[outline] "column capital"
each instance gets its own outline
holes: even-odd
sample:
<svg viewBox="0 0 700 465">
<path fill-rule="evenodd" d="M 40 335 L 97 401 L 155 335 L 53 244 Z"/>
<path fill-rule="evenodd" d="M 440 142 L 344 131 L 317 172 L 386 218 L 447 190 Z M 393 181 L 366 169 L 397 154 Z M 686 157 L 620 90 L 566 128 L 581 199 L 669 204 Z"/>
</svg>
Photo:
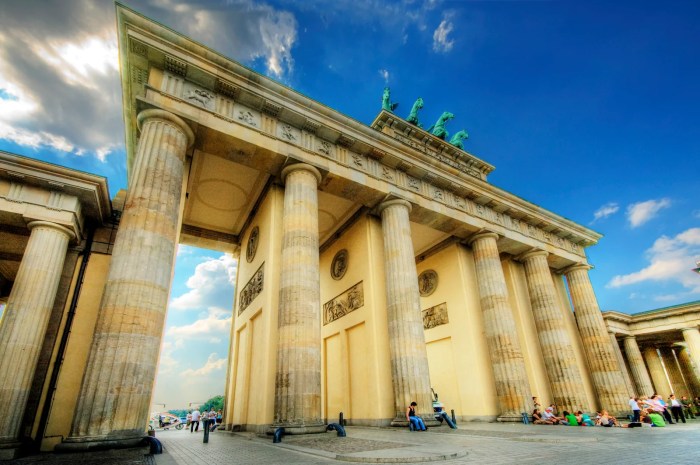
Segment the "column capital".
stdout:
<svg viewBox="0 0 700 465">
<path fill-rule="evenodd" d="M 287 166 L 282 170 L 281 175 L 282 181 L 285 182 L 288 175 L 293 172 L 299 170 L 307 171 L 314 175 L 317 181 L 317 186 L 322 181 L 322 176 L 319 170 L 313 166 L 308 164 L 302 163 L 297 163 Z"/>
<path fill-rule="evenodd" d="M 381 202 L 377 208 L 377 213 L 381 215 L 382 211 L 387 208 L 396 205 L 402 205 L 406 207 L 410 213 L 412 209 L 411 203 L 406 200 L 402 199 L 392 199 Z"/>
<path fill-rule="evenodd" d="M 623 339 L 628 340 L 628 339 L 633 340 L 636 342 L 636 337 L 633 335 L 625 335 L 624 334 Z"/>
<path fill-rule="evenodd" d="M 187 148 L 191 147 L 195 140 L 194 132 L 184 120 L 172 113 L 158 109 L 148 109 L 140 112 L 137 117 L 137 126 L 140 132 L 144 123 L 150 119 L 160 119 L 175 124 L 186 136 L 188 140 L 187 144 Z"/>
<path fill-rule="evenodd" d="M 682 332 L 700 332 L 700 330 L 697 328 L 699 327 L 686 327 L 681 329 Z"/>
<path fill-rule="evenodd" d="M 487 238 L 493 238 L 494 240 L 498 240 L 499 236 L 497 233 L 489 231 L 483 231 L 475 234 L 470 237 L 467 242 L 470 245 L 479 240 Z"/>
<path fill-rule="evenodd" d="M 568 274 L 571 272 L 579 270 L 583 270 L 587 271 L 593 268 L 593 266 L 589 264 L 585 263 L 578 263 L 573 265 L 572 265 L 565 268 L 560 271 L 560 273 L 564 274 Z"/>
<path fill-rule="evenodd" d="M 515 257 L 516 261 L 524 262 L 532 258 L 536 257 L 541 256 L 546 258 L 549 254 L 547 251 L 539 249 L 533 249 L 523 253 Z"/>
<path fill-rule="evenodd" d="M 27 224 L 27 227 L 31 230 L 36 227 L 42 226 L 45 227 L 49 227 L 57 230 L 63 233 L 68 236 L 69 240 L 73 240 L 77 235 L 71 230 L 59 224 L 47 221 L 42 221 L 36 220 L 38 221 L 32 221 Z"/>
</svg>

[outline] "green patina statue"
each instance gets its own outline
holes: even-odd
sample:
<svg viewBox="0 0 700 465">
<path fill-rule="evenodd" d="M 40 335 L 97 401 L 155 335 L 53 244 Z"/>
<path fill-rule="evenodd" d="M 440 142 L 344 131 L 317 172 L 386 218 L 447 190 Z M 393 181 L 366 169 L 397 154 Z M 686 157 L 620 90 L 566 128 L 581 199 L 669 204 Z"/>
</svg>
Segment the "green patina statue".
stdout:
<svg viewBox="0 0 700 465">
<path fill-rule="evenodd" d="M 422 127 L 418 119 L 418 111 L 422 109 L 424 104 L 423 100 L 420 96 L 413 105 L 409 115 L 406 119 L 406 121 L 419 127 Z"/>
<path fill-rule="evenodd" d="M 450 140 L 449 143 L 460 149 L 464 150 L 463 144 L 463 140 L 467 139 L 469 137 L 467 132 L 465 130 L 461 130 L 455 134 Z"/>
<path fill-rule="evenodd" d="M 390 89 L 389 87 L 385 87 L 383 92 L 382 101 L 382 109 L 392 112 L 398 107 L 398 103 L 392 103 L 390 97 Z"/>
<path fill-rule="evenodd" d="M 437 137 L 441 139 L 445 140 L 448 135 L 448 133 L 445 128 L 446 123 L 450 120 L 454 118 L 454 114 L 447 112 L 443 112 L 437 122 L 427 130 Z"/>
</svg>

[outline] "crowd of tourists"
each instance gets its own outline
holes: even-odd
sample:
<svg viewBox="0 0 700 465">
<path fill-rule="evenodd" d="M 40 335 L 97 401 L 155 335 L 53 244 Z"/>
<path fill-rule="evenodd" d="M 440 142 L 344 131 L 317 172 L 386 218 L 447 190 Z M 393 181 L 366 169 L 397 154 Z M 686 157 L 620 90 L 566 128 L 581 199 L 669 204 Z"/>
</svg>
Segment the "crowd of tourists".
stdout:
<svg viewBox="0 0 700 465">
<path fill-rule="evenodd" d="M 700 413 L 700 396 L 689 400 L 685 395 L 678 399 L 672 393 L 666 401 L 658 393 L 648 397 L 630 397 L 629 404 L 632 413 L 629 417 L 630 422 L 622 425 L 615 416 L 609 414 L 607 410 L 602 410 L 593 417 L 581 411 L 572 412 L 564 411 L 559 413 L 555 404 L 542 409 L 535 397 L 533 400 L 535 407 L 531 415 L 531 420 L 533 424 L 548 425 L 619 427 L 625 428 L 647 426 L 654 427 L 660 427 L 681 422 L 686 423 L 686 419 L 695 419 Z"/>
<path fill-rule="evenodd" d="M 199 431 L 200 421 L 204 428 L 205 420 L 208 420 L 208 426 L 210 431 L 215 431 L 222 421 L 222 413 L 220 409 L 218 412 L 213 409 L 201 412 L 197 409 L 189 412 L 186 417 L 187 425 L 190 429 L 190 433 Z"/>
</svg>

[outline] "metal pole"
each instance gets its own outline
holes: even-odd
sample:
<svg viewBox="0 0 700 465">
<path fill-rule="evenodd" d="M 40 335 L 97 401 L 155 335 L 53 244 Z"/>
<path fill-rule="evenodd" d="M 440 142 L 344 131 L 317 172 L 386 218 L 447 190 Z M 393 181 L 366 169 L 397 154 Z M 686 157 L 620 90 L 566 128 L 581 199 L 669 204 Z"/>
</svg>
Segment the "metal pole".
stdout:
<svg viewBox="0 0 700 465">
<path fill-rule="evenodd" d="M 209 437 L 209 421 L 210 420 L 206 419 L 204 421 L 203 419 L 204 430 L 203 439 L 203 443 L 208 443 Z"/>
</svg>

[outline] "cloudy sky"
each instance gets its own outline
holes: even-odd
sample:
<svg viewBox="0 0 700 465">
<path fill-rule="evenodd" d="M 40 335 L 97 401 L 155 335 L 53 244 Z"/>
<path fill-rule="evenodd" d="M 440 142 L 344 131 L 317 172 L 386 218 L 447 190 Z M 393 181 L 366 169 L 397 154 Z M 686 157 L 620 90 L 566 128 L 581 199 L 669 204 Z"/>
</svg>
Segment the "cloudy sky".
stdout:
<svg viewBox="0 0 700 465">
<path fill-rule="evenodd" d="M 368 125 L 379 111 L 382 87 L 390 85 L 399 116 L 405 116 L 418 95 L 426 102 L 421 118 L 428 125 L 446 109 L 457 115 L 447 129 L 469 131 L 465 149 L 496 167 L 489 182 L 604 234 L 604 238 L 587 252 L 596 269 L 590 273 L 602 308 L 634 312 L 700 299 L 700 276 L 689 271 L 700 257 L 700 195 L 696 186 L 700 169 L 700 32 L 700 3 L 693 1 L 577 1 L 299 0 L 257 2 L 250 0 L 134 0 L 128 6 Z M 125 186 L 125 157 L 113 2 L 92 0 L 3 1 L 0 19 L 0 149 L 108 176 L 112 194 Z M 155 399 L 172 408 L 204 400 L 223 391 L 236 262 L 218 252 L 180 247 Z"/>
</svg>

